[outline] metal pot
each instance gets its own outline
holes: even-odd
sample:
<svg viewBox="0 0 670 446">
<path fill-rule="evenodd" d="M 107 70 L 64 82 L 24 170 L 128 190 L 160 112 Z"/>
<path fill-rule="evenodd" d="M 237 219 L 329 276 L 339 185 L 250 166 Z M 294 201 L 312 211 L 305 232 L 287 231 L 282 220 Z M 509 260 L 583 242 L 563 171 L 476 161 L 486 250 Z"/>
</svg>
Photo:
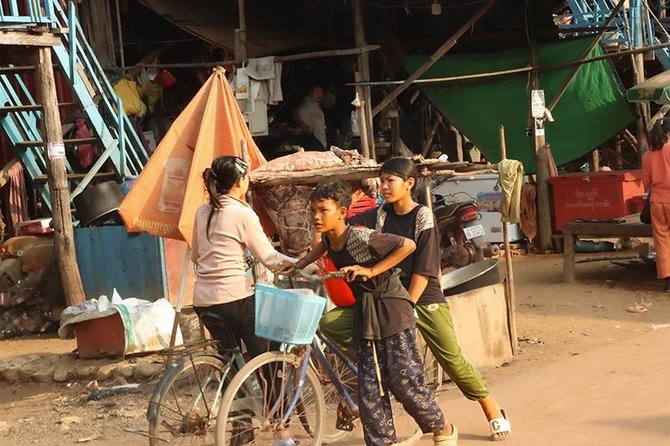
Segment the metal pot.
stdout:
<svg viewBox="0 0 670 446">
<path fill-rule="evenodd" d="M 107 181 L 87 188 L 73 199 L 81 227 L 91 226 L 102 219 L 117 211 L 124 197 L 119 184 L 114 181 Z"/>
<path fill-rule="evenodd" d="M 488 259 L 480 262 L 473 263 L 464 267 L 456 269 L 442 276 L 442 285 L 444 296 L 451 296 L 475 289 L 499 283 L 500 279 L 498 266 L 500 261 L 496 259 Z"/>
</svg>

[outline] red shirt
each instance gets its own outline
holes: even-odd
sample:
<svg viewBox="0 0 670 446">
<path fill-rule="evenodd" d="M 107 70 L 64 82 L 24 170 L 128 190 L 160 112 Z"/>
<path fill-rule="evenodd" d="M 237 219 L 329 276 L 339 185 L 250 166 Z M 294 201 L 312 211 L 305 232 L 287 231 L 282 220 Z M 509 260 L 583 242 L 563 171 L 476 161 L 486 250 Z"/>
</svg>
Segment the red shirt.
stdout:
<svg viewBox="0 0 670 446">
<path fill-rule="evenodd" d="M 644 156 L 642 162 L 642 179 L 645 186 L 651 189 L 651 202 L 670 203 L 670 141 L 659 150 L 653 151 L 648 151 Z"/>
</svg>

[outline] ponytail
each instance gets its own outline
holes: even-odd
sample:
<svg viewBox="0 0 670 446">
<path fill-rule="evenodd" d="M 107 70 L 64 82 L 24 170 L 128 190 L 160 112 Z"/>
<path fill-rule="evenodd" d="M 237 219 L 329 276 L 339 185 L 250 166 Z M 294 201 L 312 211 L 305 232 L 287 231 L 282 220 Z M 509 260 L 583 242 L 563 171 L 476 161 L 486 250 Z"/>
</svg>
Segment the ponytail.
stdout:
<svg viewBox="0 0 670 446">
<path fill-rule="evenodd" d="M 215 213 L 223 207 L 222 195 L 227 194 L 240 179 L 247 175 L 248 171 L 248 166 L 246 162 L 239 157 L 231 156 L 223 156 L 214 160 L 211 167 L 206 168 L 203 172 L 203 179 L 205 187 L 208 193 L 211 209 L 208 217 L 206 230 L 208 240 L 210 240 L 209 232 L 212 218 Z"/>
<path fill-rule="evenodd" d="M 666 119 L 656 121 L 649 134 L 649 139 L 652 151 L 656 151 L 661 149 L 668 141 L 668 132 L 670 132 L 670 119 L 666 118 Z"/>
</svg>

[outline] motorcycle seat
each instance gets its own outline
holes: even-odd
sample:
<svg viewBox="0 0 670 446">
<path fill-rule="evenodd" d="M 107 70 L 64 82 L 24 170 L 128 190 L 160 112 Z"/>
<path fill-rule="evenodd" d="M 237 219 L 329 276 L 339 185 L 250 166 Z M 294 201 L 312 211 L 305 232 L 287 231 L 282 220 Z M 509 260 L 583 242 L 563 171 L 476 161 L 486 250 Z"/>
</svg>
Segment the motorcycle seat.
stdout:
<svg viewBox="0 0 670 446">
<path fill-rule="evenodd" d="M 435 213 L 438 218 L 450 218 L 454 216 L 458 211 L 464 207 L 472 205 L 476 206 L 476 200 L 466 200 L 466 201 L 449 204 L 436 210 Z"/>
</svg>

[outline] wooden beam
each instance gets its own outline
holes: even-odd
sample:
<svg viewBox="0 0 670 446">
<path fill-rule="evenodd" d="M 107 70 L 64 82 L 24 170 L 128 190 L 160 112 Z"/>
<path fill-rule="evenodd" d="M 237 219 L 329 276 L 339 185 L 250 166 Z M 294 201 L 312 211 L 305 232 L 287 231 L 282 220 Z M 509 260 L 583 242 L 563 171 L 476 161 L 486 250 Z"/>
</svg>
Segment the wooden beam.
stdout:
<svg viewBox="0 0 670 446">
<path fill-rule="evenodd" d="M 54 77 L 50 47 L 42 47 L 37 50 L 36 81 L 40 94 L 41 102 L 44 107 L 42 117 L 43 131 L 47 144 L 45 152 L 49 187 L 52 203 L 52 220 L 54 228 L 55 250 L 65 298 L 67 305 L 75 305 L 84 301 L 85 296 L 75 254 L 72 217 L 70 208 L 69 189 L 65 167 L 65 152 Z"/>
<path fill-rule="evenodd" d="M 497 0 L 489 0 L 486 4 L 437 50 L 431 55 L 429 60 L 416 69 L 403 83 L 388 94 L 384 98 L 372 111 L 372 117 L 374 117 L 390 103 L 401 93 L 407 89 L 410 85 L 431 67 L 450 50 L 465 33 L 484 15 L 496 4 Z"/>
<path fill-rule="evenodd" d="M 32 46 L 49 47 L 61 44 L 61 40 L 60 36 L 50 33 L 45 33 L 35 34 L 26 32 L 14 31 L 2 31 L 0 34 L 0 45 Z"/>
<path fill-rule="evenodd" d="M 338 166 L 324 169 L 295 172 L 257 171 L 252 171 L 250 175 L 250 181 L 253 187 L 259 186 L 263 187 L 281 185 L 301 185 L 314 184 L 329 181 L 355 181 L 367 178 L 373 178 L 379 175 L 380 165 L 364 166 Z M 456 176 L 471 176 L 475 173 L 496 171 L 490 169 L 494 166 L 474 166 L 469 163 L 458 163 L 442 162 L 435 160 L 426 160 L 417 162 L 421 157 L 413 158 L 417 165 L 417 170 L 421 176 L 451 175 Z M 460 170 L 470 170 L 467 172 L 457 172 Z"/>
<path fill-rule="evenodd" d="M 351 56 L 360 54 L 364 52 L 371 52 L 382 48 L 378 45 L 367 45 L 360 48 L 355 48 L 331 50 L 317 51 L 284 56 L 275 56 L 275 62 L 288 62 L 327 57 L 332 57 Z M 233 60 L 226 60 L 210 62 L 186 63 L 157 64 L 149 63 L 142 63 L 136 64 L 131 67 L 140 70 L 143 68 L 203 68 L 238 64 L 242 61 L 235 59 Z M 129 68 L 125 67 L 111 67 L 104 70 L 107 71 L 121 71 Z"/>
<path fill-rule="evenodd" d="M 527 73 L 531 71 L 533 68 L 528 66 L 514 69 L 504 70 L 466 75 L 432 78 L 414 80 L 412 84 L 421 84 L 440 83 L 454 81 L 476 79 L 516 74 Z M 375 81 L 363 82 L 359 82 L 347 83 L 346 86 L 377 86 L 400 85 L 405 81 Z"/>
</svg>

